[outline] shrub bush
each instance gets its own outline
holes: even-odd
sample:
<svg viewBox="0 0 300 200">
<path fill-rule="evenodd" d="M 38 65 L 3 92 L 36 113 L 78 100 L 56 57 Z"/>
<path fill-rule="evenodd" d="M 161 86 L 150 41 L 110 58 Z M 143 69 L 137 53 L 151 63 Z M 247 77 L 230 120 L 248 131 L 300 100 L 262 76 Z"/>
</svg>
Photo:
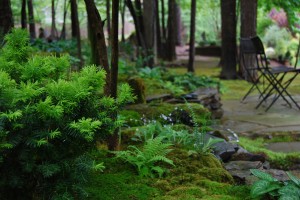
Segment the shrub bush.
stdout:
<svg viewBox="0 0 300 200">
<path fill-rule="evenodd" d="M 73 197 L 77 199 L 86 194 L 80 188 L 80 183 L 85 180 L 85 172 L 104 169 L 102 163 L 97 164 L 88 156 L 88 152 L 94 148 L 97 140 L 106 137 L 115 128 L 120 125 L 120 121 L 115 121 L 110 117 L 112 112 L 116 111 L 124 102 L 131 99 L 129 85 L 122 85 L 118 100 L 103 96 L 103 86 L 105 82 L 105 72 L 93 66 L 85 67 L 80 73 L 68 73 L 70 66 L 68 56 L 55 57 L 29 56 L 30 51 L 28 34 L 22 30 L 16 29 L 5 37 L 6 43 L 0 54 L 0 132 L 0 171 L 1 175 L 0 188 L 0 199 L 55 199 L 64 197 L 69 199 Z"/>
</svg>

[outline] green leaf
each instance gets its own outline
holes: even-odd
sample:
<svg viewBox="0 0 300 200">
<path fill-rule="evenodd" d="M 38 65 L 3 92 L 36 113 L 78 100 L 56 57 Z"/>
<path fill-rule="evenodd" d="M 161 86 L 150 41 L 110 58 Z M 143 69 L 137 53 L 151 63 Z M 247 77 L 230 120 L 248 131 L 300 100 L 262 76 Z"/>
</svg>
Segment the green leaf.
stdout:
<svg viewBox="0 0 300 200">
<path fill-rule="evenodd" d="M 278 181 L 277 179 L 273 177 L 269 174 L 257 169 L 250 169 L 251 173 L 255 176 L 263 180 L 269 181 L 273 182 L 271 181 Z"/>
<path fill-rule="evenodd" d="M 260 180 L 256 182 L 252 185 L 251 192 L 251 197 L 255 198 L 276 190 L 280 188 L 281 187 L 279 183 L 275 182 L 271 182 L 266 180 Z"/>
<path fill-rule="evenodd" d="M 300 198 L 300 188 L 293 184 L 289 184 L 287 185 L 286 185 L 279 189 L 278 192 L 281 196 L 281 198 L 295 200 L 299 200 Z"/>
<path fill-rule="evenodd" d="M 286 173 L 291 180 L 298 186 L 300 186 L 300 179 L 295 176 L 289 172 L 286 172 Z"/>
</svg>

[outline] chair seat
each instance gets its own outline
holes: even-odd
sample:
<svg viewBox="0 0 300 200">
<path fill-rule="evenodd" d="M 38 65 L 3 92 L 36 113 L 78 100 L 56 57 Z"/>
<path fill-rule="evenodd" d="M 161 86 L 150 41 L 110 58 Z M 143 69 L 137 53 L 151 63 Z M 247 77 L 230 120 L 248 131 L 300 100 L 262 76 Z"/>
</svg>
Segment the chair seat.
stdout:
<svg viewBox="0 0 300 200">
<path fill-rule="evenodd" d="M 272 67 L 268 68 L 271 70 L 269 71 L 275 74 L 279 73 L 292 72 L 298 72 L 299 74 L 300 70 L 300 69 L 295 69 L 294 67 L 282 66 L 275 66 L 277 67 Z"/>
</svg>

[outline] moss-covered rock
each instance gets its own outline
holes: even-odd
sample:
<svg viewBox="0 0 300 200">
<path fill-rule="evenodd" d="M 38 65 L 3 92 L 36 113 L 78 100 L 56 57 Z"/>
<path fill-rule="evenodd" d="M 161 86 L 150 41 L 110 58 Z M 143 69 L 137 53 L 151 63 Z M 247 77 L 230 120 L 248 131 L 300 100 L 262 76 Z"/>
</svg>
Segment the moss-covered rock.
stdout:
<svg viewBox="0 0 300 200">
<path fill-rule="evenodd" d="M 142 78 L 140 78 L 134 77 L 136 78 L 131 78 L 128 80 L 128 84 L 129 84 L 133 91 L 133 93 L 136 97 L 135 103 L 144 103 L 146 102 L 145 95 L 145 86 L 144 82 Z"/>
<path fill-rule="evenodd" d="M 191 126 L 194 122 L 192 119 L 192 112 L 195 114 L 196 122 L 201 125 L 208 125 L 210 122 L 210 114 L 209 110 L 205 108 L 200 104 L 193 103 L 185 104 L 177 104 L 159 103 L 154 104 L 142 104 L 130 105 L 125 108 L 128 110 L 132 110 L 138 113 L 147 119 L 151 120 L 155 119 L 163 124 L 185 124 Z"/>
</svg>

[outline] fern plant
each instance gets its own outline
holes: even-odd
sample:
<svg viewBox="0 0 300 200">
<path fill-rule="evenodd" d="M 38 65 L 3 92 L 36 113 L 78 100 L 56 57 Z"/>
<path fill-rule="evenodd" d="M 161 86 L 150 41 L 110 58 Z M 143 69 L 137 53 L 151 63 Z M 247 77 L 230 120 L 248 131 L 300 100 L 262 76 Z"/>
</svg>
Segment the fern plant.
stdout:
<svg viewBox="0 0 300 200">
<path fill-rule="evenodd" d="M 32 50 L 29 44 L 29 37 L 27 31 L 16 29 L 6 36 L 6 42 L 0 54 L 0 168 L 1 178 L 0 185 L 1 199 L 34 199 L 53 198 L 61 196 L 78 196 L 85 193 L 79 187 L 84 180 L 89 170 L 103 170 L 103 163 L 94 163 L 87 153 L 94 148 L 97 140 L 106 138 L 114 128 L 119 127 L 123 122 L 111 118 L 112 114 L 124 104 L 132 99 L 131 91 L 128 85 L 120 86 L 119 96 L 117 100 L 103 96 L 103 87 L 105 83 L 105 71 L 94 66 L 88 66 L 79 72 L 69 73 L 70 65 L 68 56 L 49 57 L 34 55 L 30 56 Z"/>
<path fill-rule="evenodd" d="M 206 123 L 208 120 L 209 116 L 208 114 L 204 116 L 206 118 L 203 122 L 202 126 L 200 127 L 196 119 L 196 115 L 192 108 L 185 99 L 185 103 L 186 103 L 188 108 L 190 111 L 192 119 L 194 123 L 193 136 L 193 150 L 191 150 L 190 149 L 189 154 L 206 154 L 211 153 L 214 144 L 224 141 L 223 139 L 217 138 L 213 138 L 209 137 L 209 138 L 207 141 L 206 134 L 207 129 Z M 199 130 L 200 128 L 200 132 Z"/>
<path fill-rule="evenodd" d="M 160 178 L 166 171 L 166 169 L 161 166 L 158 165 L 158 163 L 166 163 L 170 165 L 174 165 L 172 160 L 168 159 L 166 156 L 171 150 L 169 147 L 172 145 L 168 143 L 164 143 L 161 141 L 165 138 L 161 137 L 157 137 L 152 139 L 147 140 L 142 149 L 137 148 L 139 147 L 133 146 L 129 146 L 128 149 L 129 150 L 116 152 L 117 158 L 119 158 L 137 167 L 137 168 L 139 175 L 143 177 L 146 176 L 154 177 L 156 173 Z"/>
</svg>

